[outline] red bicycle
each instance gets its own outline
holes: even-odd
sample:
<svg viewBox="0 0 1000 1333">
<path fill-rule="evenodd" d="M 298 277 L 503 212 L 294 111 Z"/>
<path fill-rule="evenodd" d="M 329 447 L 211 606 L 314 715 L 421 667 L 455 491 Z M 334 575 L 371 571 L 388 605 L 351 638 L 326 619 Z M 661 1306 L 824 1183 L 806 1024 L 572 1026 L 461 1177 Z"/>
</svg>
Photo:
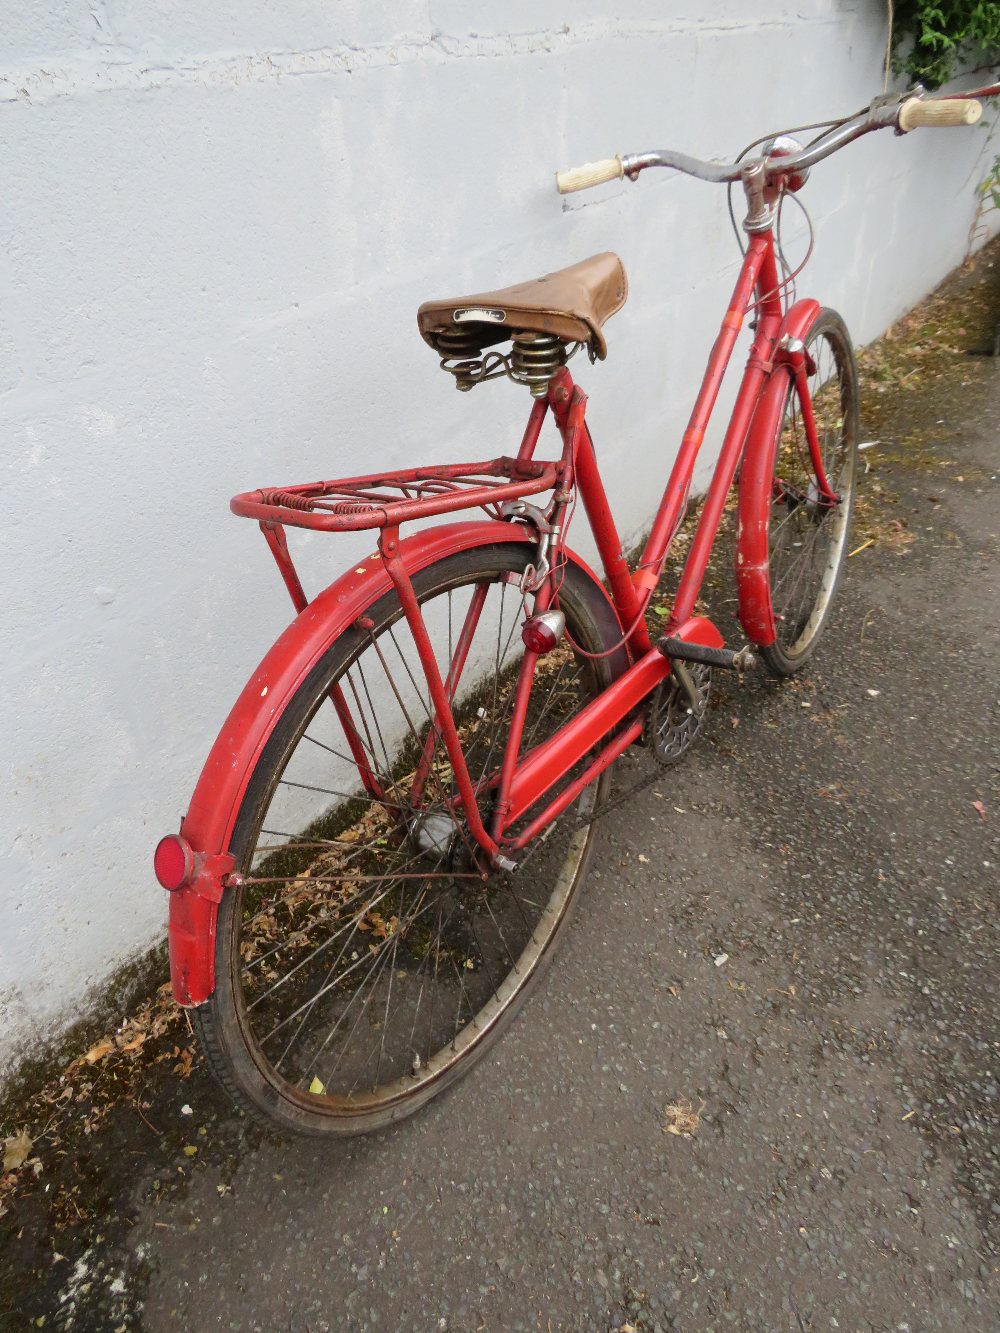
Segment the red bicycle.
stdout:
<svg viewBox="0 0 1000 1333">
<path fill-rule="evenodd" d="M 551 957 L 587 868 L 599 816 L 610 807 L 610 765 L 639 743 L 661 764 L 673 764 L 691 744 L 703 721 L 712 671 L 749 665 L 749 645 L 734 650 L 695 605 L 727 496 L 739 472 L 736 577 L 740 618 L 749 641 L 775 674 L 795 673 L 815 650 L 841 573 L 855 489 L 859 386 L 851 343 L 842 318 L 813 299 L 794 300 L 775 225 L 783 198 L 802 187 L 812 165 L 875 128 L 969 124 L 980 115 L 976 101 L 881 98 L 860 114 L 824 125 L 807 147 L 781 134 L 732 164 L 710 164 L 673 152 L 651 152 L 576 168 L 556 178 L 563 193 L 664 166 L 713 182 L 742 184 L 747 203 L 744 261 L 639 565 L 627 567 L 585 419 L 587 398 L 565 365 L 576 349 L 605 357 L 604 324 L 626 301 L 626 276 L 618 256 L 603 253 L 547 277 L 498 291 L 424 304 L 418 314 L 419 331 L 463 391 L 500 375 L 529 387 L 534 400 L 517 456 L 254 491 L 233 498 L 233 512 L 258 520 L 299 614 L 252 675 L 211 751 L 179 833 L 162 839 L 155 854 L 156 877 L 171 891 L 169 937 L 174 996 L 192 1012 L 209 1064 L 242 1108 L 282 1129 L 335 1135 L 371 1130 L 412 1112 L 466 1071 L 502 1031 Z M 693 466 L 742 324 L 752 313 L 754 334 L 746 369 L 663 636 L 653 643 L 644 613 L 688 504 Z M 377 530 L 377 549 L 310 602 L 303 591 L 284 536 L 288 525 L 323 532 Z M 608 588 L 566 540 L 580 503 L 592 530 Z M 403 523 L 478 508 L 487 514 L 399 536 Z M 535 457 L 546 416 L 559 432 L 555 457 Z"/>
</svg>

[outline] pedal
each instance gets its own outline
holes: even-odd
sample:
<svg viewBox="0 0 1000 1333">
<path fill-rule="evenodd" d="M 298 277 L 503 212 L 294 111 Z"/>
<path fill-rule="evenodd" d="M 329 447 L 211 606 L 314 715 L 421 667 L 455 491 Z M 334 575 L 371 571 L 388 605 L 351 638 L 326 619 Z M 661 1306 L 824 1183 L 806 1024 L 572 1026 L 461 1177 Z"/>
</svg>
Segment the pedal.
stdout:
<svg viewBox="0 0 1000 1333">
<path fill-rule="evenodd" d="M 693 662 L 723 669 L 734 670 L 741 673 L 754 668 L 758 663 L 748 644 L 737 651 L 721 648 L 715 648 L 667 636 L 658 641 L 656 647 L 668 659 L 683 662 Z"/>
</svg>

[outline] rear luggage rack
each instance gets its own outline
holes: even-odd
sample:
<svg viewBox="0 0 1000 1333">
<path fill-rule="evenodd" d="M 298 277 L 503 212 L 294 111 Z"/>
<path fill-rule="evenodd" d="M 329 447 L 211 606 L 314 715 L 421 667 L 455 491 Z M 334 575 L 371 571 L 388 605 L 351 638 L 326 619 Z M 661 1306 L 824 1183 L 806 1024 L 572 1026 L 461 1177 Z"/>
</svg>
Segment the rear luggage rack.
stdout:
<svg viewBox="0 0 1000 1333">
<path fill-rule="evenodd" d="M 508 501 L 554 488 L 560 463 L 501 457 L 481 463 L 455 464 L 274 488 L 264 488 L 234 496 L 230 503 L 232 512 L 268 524 L 279 524 L 323 531 L 348 531 L 395 526 L 403 522 L 471 508 L 482 508 L 490 517 L 501 518 L 501 507 Z"/>
</svg>

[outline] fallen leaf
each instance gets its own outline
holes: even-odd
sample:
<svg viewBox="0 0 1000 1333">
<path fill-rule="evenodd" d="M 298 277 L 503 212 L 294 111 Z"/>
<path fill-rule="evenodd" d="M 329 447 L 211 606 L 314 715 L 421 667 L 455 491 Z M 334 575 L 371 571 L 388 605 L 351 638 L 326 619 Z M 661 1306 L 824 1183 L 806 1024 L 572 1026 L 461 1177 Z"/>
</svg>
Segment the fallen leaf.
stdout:
<svg viewBox="0 0 1000 1333">
<path fill-rule="evenodd" d="M 975 800 L 971 804 L 984 822 L 986 819 L 986 810 L 983 802 L 979 800 Z"/>
<path fill-rule="evenodd" d="M 194 1058 L 193 1051 L 190 1047 L 185 1047 L 180 1053 L 180 1057 L 178 1062 L 174 1067 L 174 1073 L 183 1078 L 189 1077 L 192 1071 Z"/>
<path fill-rule="evenodd" d="M 93 1064 L 102 1059 L 115 1049 L 114 1043 L 109 1039 L 105 1039 L 98 1043 L 87 1051 L 83 1057 L 84 1061 L 88 1064 Z"/>
<path fill-rule="evenodd" d="M 643 854 L 638 854 L 638 861 L 643 864 L 649 864 L 650 858 Z"/>
<path fill-rule="evenodd" d="M 25 1128 L 19 1135 L 4 1139 L 4 1149 L 3 1168 L 5 1172 L 17 1169 L 27 1160 L 33 1145 L 33 1141 Z"/>
<path fill-rule="evenodd" d="M 325 1086 L 318 1076 L 314 1076 L 309 1086 L 309 1092 L 315 1095 L 325 1095 Z"/>
<path fill-rule="evenodd" d="M 195 1156 L 199 1150 L 196 1145 L 185 1145 L 183 1149 L 184 1155 L 191 1157 Z"/>
<path fill-rule="evenodd" d="M 701 1112 L 704 1108 L 704 1101 L 696 1111 L 689 1100 L 681 1097 L 677 1102 L 669 1104 L 664 1108 L 665 1122 L 663 1128 L 665 1132 L 676 1136 L 691 1137 L 696 1133 L 699 1126 Z"/>
</svg>

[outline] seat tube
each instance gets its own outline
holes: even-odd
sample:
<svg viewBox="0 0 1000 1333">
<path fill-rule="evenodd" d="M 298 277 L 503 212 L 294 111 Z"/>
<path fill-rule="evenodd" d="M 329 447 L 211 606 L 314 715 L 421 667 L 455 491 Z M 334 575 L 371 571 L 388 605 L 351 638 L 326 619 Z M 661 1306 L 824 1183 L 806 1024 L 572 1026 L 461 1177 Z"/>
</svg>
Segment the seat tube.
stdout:
<svg viewBox="0 0 1000 1333">
<path fill-rule="evenodd" d="M 633 659 L 647 651 L 651 642 L 641 611 L 641 605 L 622 550 L 622 545 L 598 468 L 592 438 L 585 420 L 586 395 L 575 385 L 565 369 L 550 391 L 557 423 L 564 439 L 571 439 L 576 480 L 623 630 L 634 627 L 626 645 Z"/>
</svg>

